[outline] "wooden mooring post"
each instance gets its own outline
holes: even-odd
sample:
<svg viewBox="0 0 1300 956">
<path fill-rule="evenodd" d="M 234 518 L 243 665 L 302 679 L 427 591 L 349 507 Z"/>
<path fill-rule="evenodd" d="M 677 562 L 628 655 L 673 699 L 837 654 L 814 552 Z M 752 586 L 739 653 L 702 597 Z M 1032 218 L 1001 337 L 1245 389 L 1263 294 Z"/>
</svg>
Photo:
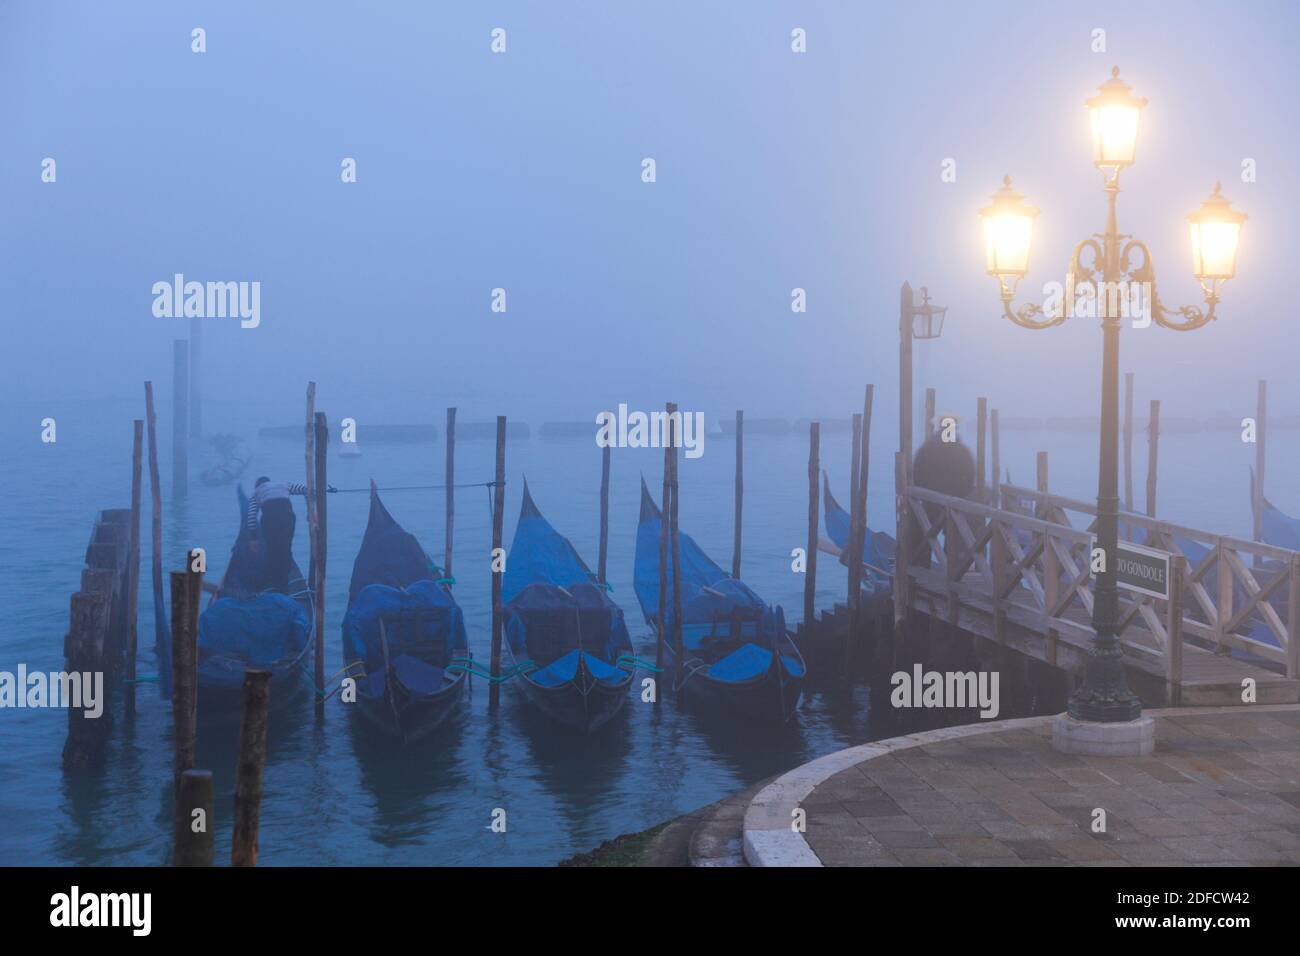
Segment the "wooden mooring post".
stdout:
<svg viewBox="0 0 1300 956">
<path fill-rule="evenodd" d="M 742 536 L 743 471 L 743 441 L 744 425 L 743 410 L 737 410 L 735 414 L 735 476 L 734 509 L 734 531 L 732 573 L 732 578 L 739 579 L 741 571 Z"/>
<path fill-rule="evenodd" d="M 163 590 L 162 555 L 162 524 L 160 478 L 157 445 L 157 419 L 154 404 L 152 382 L 145 382 L 146 413 L 151 500 L 151 579 L 153 596 L 155 631 L 155 647 L 158 664 L 161 697 L 166 701 L 172 697 L 171 677 L 172 671 L 170 635 L 166 617 Z"/>
<path fill-rule="evenodd" d="M 500 692 L 500 666 L 504 619 L 502 601 L 503 571 L 496 570 L 497 560 L 502 548 L 505 486 L 505 466 L 506 416 L 498 416 L 496 422 L 495 469 L 492 524 L 491 587 L 492 625 L 490 664 L 493 679 L 489 692 L 489 707 L 494 710 L 499 706 Z"/>
<path fill-rule="evenodd" d="M 598 554 L 598 580 L 603 586 L 607 581 L 608 537 L 609 527 L 609 496 L 611 453 L 611 447 L 607 442 L 602 449 L 602 459 L 600 493 L 599 549 Z"/>
<path fill-rule="evenodd" d="M 312 584 L 315 619 L 315 638 L 314 681 L 316 690 L 315 701 L 317 716 L 323 715 L 325 706 L 324 626 L 327 591 L 326 576 L 328 547 L 327 492 L 329 487 L 327 477 L 328 427 L 325 412 L 317 411 L 314 417 L 314 454 L 315 488 L 317 512 L 317 552 Z"/>
<path fill-rule="evenodd" d="M 1252 493 L 1253 528 L 1253 541 L 1262 541 L 1262 520 L 1265 483 L 1267 400 L 1267 380 L 1259 380 L 1257 387 L 1257 408 L 1255 420 L 1255 472 Z"/>
<path fill-rule="evenodd" d="M 926 441 L 934 434 L 936 413 L 937 398 L 936 389 L 932 388 L 926 388 L 925 393 L 925 423 L 923 431 Z"/>
<path fill-rule="evenodd" d="M 853 512 L 856 516 L 850 542 L 851 549 L 849 557 L 849 593 L 855 596 L 851 609 L 850 626 L 844 649 L 844 679 L 852 679 L 854 641 L 860 638 L 863 624 L 861 592 L 861 583 L 868 530 L 867 512 L 870 454 L 871 419 L 873 411 L 874 386 L 868 383 L 865 388 L 863 410 L 861 415 L 860 463 L 857 469 L 858 479 L 852 490 L 853 496 Z"/>
<path fill-rule="evenodd" d="M 1156 513 L 1156 503 L 1158 468 L 1159 415 L 1160 407 L 1160 400 L 1151 400 L 1148 424 L 1148 463 L 1146 483 L 1146 513 L 1148 517 L 1154 517 Z"/>
<path fill-rule="evenodd" d="M 197 677 L 197 624 L 202 591 L 202 573 L 194 570 L 194 559 L 191 552 L 186 558 L 186 570 L 170 573 L 171 595 L 173 712 L 175 817 L 173 835 L 173 862 L 187 838 L 183 831 L 189 827 L 189 815 L 180 799 L 181 776 L 184 772 L 195 768 L 198 694 Z"/>
<path fill-rule="evenodd" d="M 178 816 L 184 822 L 178 829 L 172 864 L 178 866 L 211 866 L 214 861 L 214 842 L 213 838 L 214 814 L 214 794 L 212 773 L 206 770 L 193 769 L 182 772 L 177 792 Z"/>
<path fill-rule="evenodd" d="M 820 462 L 819 457 L 820 429 L 819 422 L 815 421 L 809 423 L 808 485 L 809 491 L 806 568 L 803 617 L 805 632 L 810 634 L 815 620 L 815 599 L 817 552 L 817 534 L 819 523 Z"/>
<path fill-rule="evenodd" d="M 673 643 L 675 654 L 675 686 L 681 688 L 684 672 L 684 660 L 680 555 L 680 541 L 678 519 L 679 494 L 678 457 L 676 449 L 680 437 L 677 432 L 681 424 L 676 403 L 669 403 L 667 419 L 668 439 L 666 443 L 671 471 L 670 543 L 672 563 L 673 613 Z"/>
<path fill-rule="evenodd" d="M 448 578 L 453 577 L 453 548 L 455 461 L 456 407 L 448 407 L 446 411 L 445 491 L 446 491 L 444 564 L 443 573 Z"/>
<path fill-rule="evenodd" d="M 191 316 L 189 330 L 188 361 L 189 406 L 189 436 L 196 440 L 202 438 L 201 367 L 201 327 L 202 319 Z"/>
<path fill-rule="evenodd" d="M 999 413 L 998 409 L 992 409 L 990 413 L 991 461 L 991 498 L 990 505 L 994 508 L 1001 508 L 1000 491 L 1002 482 L 1001 475 Z"/>
<path fill-rule="evenodd" d="M 858 492 L 862 459 L 861 448 L 863 437 L 863 419 L 861 413 L 853 413 L 851 421 L 851 453 L 849 491 L 849 532 L 843 555 L 848 572 L 846 598 L 849 622 L 844 653 L 847 658 L 847 647 L 856 628 L 858 608 L 860 603 L 861 551 L 858 547 L 859 513 L 859 499 Z M 810 521 L 815 535 L 819 515 L 810 514 Z"/>
<path fill-rule="evenodd" d="M 173 390 L 173 436 L 172 440 L 173 464 L 173 499 L 179 501 L 187 497 L 188 489 L 188 345 L 185 340 L 177 339 L 174 343 Z"/>
<path fill-rule="evenodd" d="M 257 866 L 259 847 L 260 806 L 266 757 L 266 733 L 270 691 L 271 671 L 250 668 L 245 674 L 243 686 L 238 756 L 237 760 L 231 866 Z"/>
<path fill-rule="evenodd" d="M 671 484 L 671 461 L 673 449 L 665 442 L 661 493 L 659 549 L 656 660 L 657 673 L 662 674 L 665 646 L 668 639 L 667 628 L 667 607 L 669 536 L 669 510 L 672 491 Z M 662 694 L 656 691 L 655 704 L 659 704 Z M 665 410 L 671 410 L 672 404 L 667 402 Z"/>
<path fill-rule="evenodd" d="M 106 590 L 87 591 L 83 589 L 71 596 L 69 629 L 65 637 L 64 650 L 67 672 L 85 675 L 103 674 L 104 670 L 104 648 L 110 626 L 112 601 L 111 593 Z M 101 712 L 97 717 L 89 716 L 86 708 L 68 706 L 68 733 L 62 753 L 63 766 L 70 771 L 101 766 L 111 725 L 109 714 Z M 85 701 L 85 691 L 83 687 L 83 705 Z M 103 682 L 101 678 L 100 685 L 103 694 Z"/>
<path fill-rule="evenodd" d="M 126 678 L 125 711 L 128 719 L 135 715 L 136 695 L 138 631 L 138 608 L 140 577 L 140 536 L 142 485 L 143 421 L 138 419 L 133 421 L 132 491 L 128 563 L 127 567 L 126 650 L 125 674 Z"/>
<path fill-rule="evenodd" d="M 976 490 L 981 502 L 985 501 L 987 459 L 986 453 L 988 408 L 988 401 L 986 397 L 977 397 L 977 439 L 976 462 Z"/>
<path fill-rule="evenodd" d="M 306 411 L 304 428 L 305 444 L 305 467 L 306 507 L 309 536 L 309 552 L 310 556 L 307 586 L 312 591 L 314 636 L 315 642 L 316 662 L 320 664 L 319 676 L 323 678 L 323 635 L 316 625 L 316 611 L 322 599 L 319 589 L 322 554 L 320 504 L 321 498 L 318 482 L 318 457 L 315 401 L 316 382 L 308 382 L 306 394 Z M 315 680 L 317 691 L 315 698 L 318 706 L 323 707 L 323 690 Z"/>
<path fill-rule="evenodd" d="M 909 580 L 908 571 L 911 549 L 909 529 L 911 521 L 909 500 L 907 496 L 910 470 L 905 454 L 900 451 L 895 455 L 896 515 L 896 554 L 893 592 L 895 635 L 897 639 L 906 621 L 909 598 L 908 588 Z"/>
</svg>

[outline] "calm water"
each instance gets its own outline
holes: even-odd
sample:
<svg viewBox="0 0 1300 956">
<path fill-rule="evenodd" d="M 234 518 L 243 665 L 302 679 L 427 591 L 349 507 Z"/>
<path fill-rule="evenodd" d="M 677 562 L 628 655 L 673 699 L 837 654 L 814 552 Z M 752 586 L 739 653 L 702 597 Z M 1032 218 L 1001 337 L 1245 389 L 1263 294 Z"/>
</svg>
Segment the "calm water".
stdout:
<svg viewBox="0 0 1300 956">
<path fill-rule="evenodd" d="M 399 750 L 358 729 L 345 706 L 332 699 L 320 724 L 307 703 L 273 721 L 261 821 L 261 860 L 268 864 L 551 864 L 606 839 L 662 822 L 816 756 L 872 738 L 869 693 L 860 689 L 851 700 L 813 692 L 789 727 L 760 733 L 718 726 L 677 710 L 670 697 L 658 711 L 633 697 L 621 718 L 590 741 L 555 731 L 505 687 L 500 712 L 488 713 L 486 684 L 477 681 L 461 722 L 421 746 Z M 0 424 L 0 491 L 0 669 L 59 670 L 63 665 L 61 642 L 96 510 L 129 505 L 131 420 L 143 413 L 136 402 L 109 401 L 90 405 L 18 408 Z M 0 863 L 160 864 L 168 860 L 171 789 L 170 705 L 144 684 L 134 725 L 118 719 L 105 772 L 93 781 L 71 782 L 60 770 L 65 711 L 0 711 Z M 753 436 L 747 442 L 743 577 L 769 601 L 784 605 L 792 622 L 801 617 L 803 577 L 790 570 L 790 550 L 805 543 L 807 436 Z M 1160 511 L 1171 519 L 1225 532 L 1249 534 L 1246 466 L 1254 452 L 1233 431 L 1162 437 Z M 510 543 L 525 473 L 540 508 L 594 566 L 597 552 L 600 453 L 591 440 L 540 440 L 508 445 L 505 542 Z M 164 502 L 164 571 L 173 569 L 189 546 L 206 547 L 213 580 L 223 569 L 237 521 L 234 491 L 191 484 L 190 499 L 179 507 L 170 500 L 170 415 L 165 401 L 159 406 Z M 662 459 L 658 450 L 616 450 L 612 459 L 609 578 L 643 654 L 654 654 L 631 584 L 640 473 L 657 489 Z M 730 564 L 734 444 L 718 437 L 707 441 L 703 458 L 682 461 L 681 525 L 723 566 Z M 463 489 L 457 494 L 455 587 L 476 657 L 488 658 L 490 517 L 484 489 Z M 1096 436 L 1006 432 L 1002 459 L 1019 482 L 1032 482 L 1034 450 L 1050 451 L 1053 490 L 1086 498 L 1095 493 Z M 341 667 L 339 636 L 351 566 L 365 527 L 367 497 L 361 493 L 332 496 L 325 641 L 327 674 Z M 440 483 L 443 449 L 439 446 L 364 446 L 361 459 L 329 458 L 330 481 L 339 488 Z M 246 474 L 301 479 L 305 464 L 299 443 L 255 438 L 257 425 L 291 423 L 301 410 L 211 405 L 206 410 L 209 429 L 245 435 L 256 456 Z M 198 764 L 215 772 L 217 859 L 229 853 L 236 724 L 201 720 Z M 387 494 L 389 511 L 440 561 L 442 552 L 442 491 Z M 868 512 L 873 526 L 892 530 L 892 429 L 876 428 Z M 1269 493 L 1284 509 L 1299 510 L 1293 486 L 1296 432 L 1277 432 L 1270 438 Z M 146 485 L 139 672 L 154 674 Z M 458 482 L 491 480 L 493 443 L 462 441 L 457 450 Z M 822 460 L 842 501 L 847 498 L 849 435 L 823 435 Z M 844 570 L 823 559 L 817 606 L 844 599 Z M 58 419 L 58 443 L 41 445 L 37 423 L 48 414 Z M 495 807 L 509 815 L 506 835 L 488 829 Z M 306 528 L 299 503 L 298 560 L 306 567 Z M 1137 490 L 1144 487 L 1145 441 L 1137 441 Z M 191 457 L 192 475 L 207 462 L 196 450 Z"/>
</svg>

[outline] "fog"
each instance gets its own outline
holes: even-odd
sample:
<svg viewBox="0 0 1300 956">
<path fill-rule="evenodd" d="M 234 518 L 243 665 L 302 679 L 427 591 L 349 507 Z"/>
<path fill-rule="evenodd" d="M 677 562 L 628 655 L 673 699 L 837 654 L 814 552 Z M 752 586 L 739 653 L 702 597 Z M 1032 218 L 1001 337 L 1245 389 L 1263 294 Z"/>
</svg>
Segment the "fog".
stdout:
<svg viewBox="0 0 1300 956">
<path fill-rule="evenodd" d="M 863 382 L 878 384 L 877 415 L 896 414 L 898 286 L 906 279 L 950 308 L 943 339 L 918 346 L 918 386 L 937 385 L 941 404 L 970 412 L 981 393 L 1006 414 L 1097 414 L 1101 339 L 1095 319 L 1033 333 L 1003 320 L 995 282 L 984 274 L 978 211 L 1006 173 L 1041 210 L 1022 300 L 1063 276 L 1073 243 L 1105 227 L 1101 175 L 1091 166 L 1085 101 L 1115 66 L 1145 98 L 1136 165 L 1123 175 L 1119 227 L 1151 244 L 1164 301 L 1199 305 L 1185 220 L 1216 183 L 1246 213 L 1238 277 L 1226 286 L 1217 323 L 1187 336 L 1156 327 L 1124 330 L 1121 367 L 1138 372 L 1139 398 L 1162 397 L 1167 414 L 1253 413 L 1256 377 L 1271 380 L 1270 408 L 1283 415 L 1298 406 L 1290 264 L 1299 207 L 1297 7 L 1283 3 L 910 4 L 666 3 L 195 3 L 67 4 L 10 2 L 0 5 L 0 299 L 5 303 L 0 398 L 12 406 L 137 396 L 146 377 L 169 395 L 172 340 L 188 335 L 188 319 L 154 316 L 154 282 L 259 281 L 260 326 L 228 318 L 203 319 L 203 389 L 210 402 L 255 400 L 284 410 L 271 424 L 298 422 L 309 378 L 332 416 L 395 422 L 434 420 L 453 402 L 470 418 L 588 419 L 621 403 L 652 409 L 671 399 L 712 419 L 743 407 L 751 416 L 847 415 L 860 401 Z M 791 52 L 793 28 L 807 30 L 807 53 Z M 192 28 L 206 29 L 206 53 L 191 52 Z M 807 312 L 791 311 L 792 289 L 806 289 Z M 506 29 L 506 53 L 490 52 L 495 27 Z M 356 159 L 357 182 L 341 182 L 343 159 Z M 42 182 L 43 159 L 56 160 L 57 181 Z M 656 160 L 656 182 L 641 181 L 645 157 Z M 1241 181 L 1245 158 L 1256 161 L 1257 182 Z M 1097 28 L 1106 30 L 1106 53 L 1089 49 Z M 495 288 L 506 290 L 506 312 L 491 311 Z M 956 182 L 940 177 L 947 158 L 956 161 Z"/>
</svg>

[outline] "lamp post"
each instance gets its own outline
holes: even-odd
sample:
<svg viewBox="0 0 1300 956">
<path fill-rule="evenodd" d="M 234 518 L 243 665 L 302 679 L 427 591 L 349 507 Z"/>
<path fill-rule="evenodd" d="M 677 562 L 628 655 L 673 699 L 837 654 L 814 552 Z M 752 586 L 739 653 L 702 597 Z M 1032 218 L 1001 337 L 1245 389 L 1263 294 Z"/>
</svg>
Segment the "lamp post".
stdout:
<svg viewBox="0 0 1300 956">
<path fill-rule="evenodd" d="M 930 300 L 927 287 L 920 288 L 922 302 L 917 306 L 910 283 L 904 282 L 900 292 L 900 432 L 900 448 L 910 477 L 913 450 L 913 410 L 912 371 L 913 349 L 912 344 L 914 339 L 934 339 L 940 337 L 947 308 L 933 305 Z"/>
<path fill-rule="evenodd" d="M 1104 556 L 1104 569 L 1097 574 L 1092 621 L 1094 633 L 1083 683 L 1069 699 L 1068 714 L 1076 720 L 1112 724 L 1139 720 L 1142 702 L 1127 686 L 1117 633 L 1118 601 L 1115 559 L 1118 535 L 1118 360 L 1120 322 L 1135 291 L 1152 319 L 1161 326 L 1183 332 L 1201 328 L 1214 319 L 1221 285 L 1234 276 L 1240 229 L 1246 215 L 1232 210 L 1217 184 L 1212 195 L 1190 217 L 1194 276 L 1200 281 L 1207 309 L 1191 306 L 1167 310 L 1157 294 L 1151 253 L 1144 242 L 1119 232 L 1116 215 L 1120 171 L 1134 162 L 1140 112 L 1147 100 L 1134 96 L 1117 69 L 1086 104 L 1090 113 L 1094 165 L 1103 172 L 1108 211 L 1105 231 L 1078 242 L 1069 261 L 1065 296 L 1057 309 L 1030 304 L 1015 311 L 1012 306 L 1017 283 L 1026 274 L 1034 220 L 1038 214 L 1011 185 L 1010 176 L 981 213 L 984 229 L 987 273 L 998 280 L 1006 317 L 1021 327 L 1042 329 L 1063 323 L 1072 310 L 1072 297 L 1081 282 L 1091 283 L 1103 331 L 1102 404 L 1096 538 Z"/>
</svg>

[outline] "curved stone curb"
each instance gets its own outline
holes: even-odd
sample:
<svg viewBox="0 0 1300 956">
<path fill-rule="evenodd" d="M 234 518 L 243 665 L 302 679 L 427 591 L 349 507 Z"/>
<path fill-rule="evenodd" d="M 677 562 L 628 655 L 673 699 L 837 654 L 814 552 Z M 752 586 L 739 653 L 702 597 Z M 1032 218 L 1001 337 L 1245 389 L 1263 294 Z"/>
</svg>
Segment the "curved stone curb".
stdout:
<svg viewBox="0 0 1300 956">
<path fill-rule="evenodd" d="M 823 865 L 802 835 L 793 829 L 794 812 L 815 787 L 836 774 L 864 761 L 895 751 L 981 734 L 1049 727 L 1057 715 L 983 722 L 901 736 L 857 746 L 827 755 L 795 768 L 775 780 L 756 795 L 745 814 L 743 850 L 746 861 L 752 866 L 785 867 L 819 867 Z M 1174 708 L 1149 710 L 1144 713 L 1152 718 L 1214 715 L 1218 713 L 1262 712 L 1300 709 L 1298 705 L 1256 705 L 1245 706 Z"/>
</svg>

